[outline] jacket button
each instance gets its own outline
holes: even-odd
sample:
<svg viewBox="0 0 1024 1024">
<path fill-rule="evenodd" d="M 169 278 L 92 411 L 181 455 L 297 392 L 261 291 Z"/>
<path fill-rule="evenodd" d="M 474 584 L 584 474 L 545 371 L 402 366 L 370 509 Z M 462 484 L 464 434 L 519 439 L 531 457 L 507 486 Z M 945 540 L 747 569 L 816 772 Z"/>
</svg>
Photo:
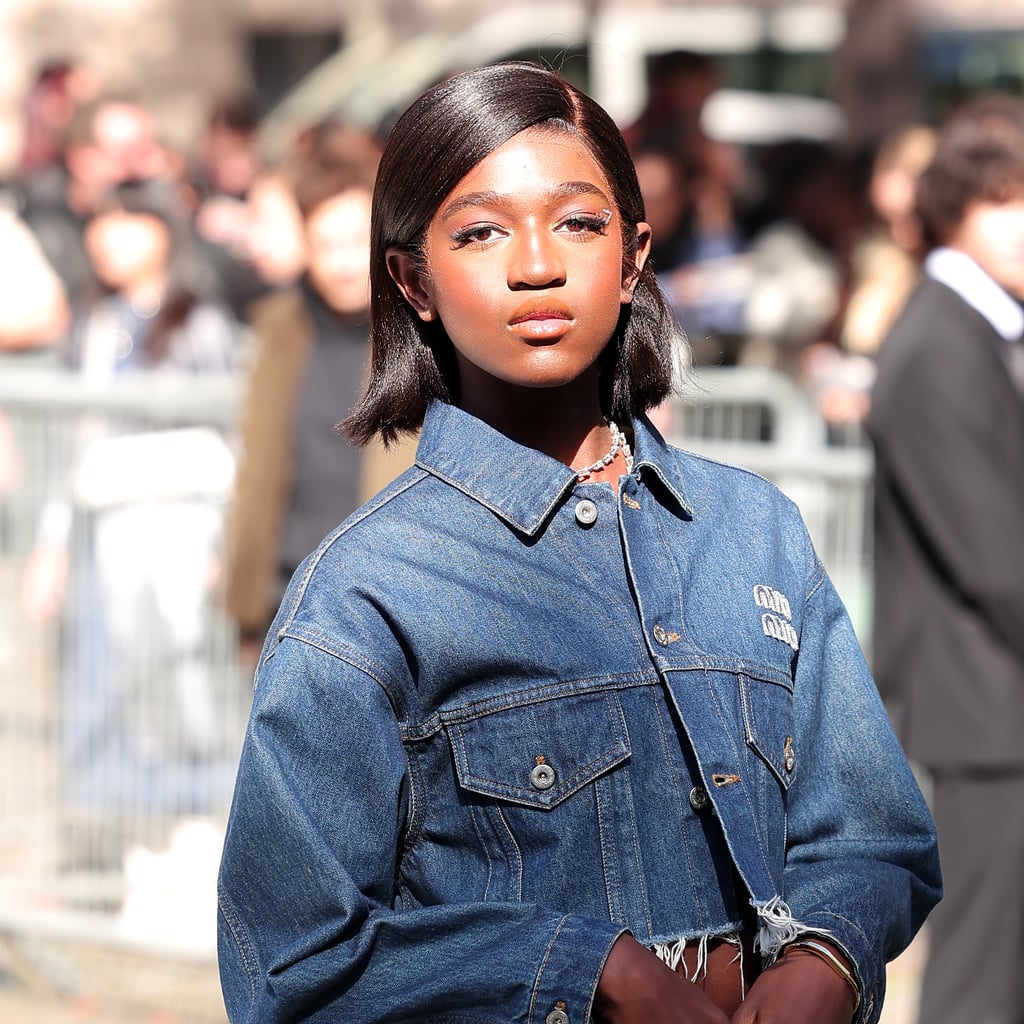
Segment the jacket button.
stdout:
<svg viewBox="0 0 1024 1024">
<path fill-rule="evenodd" d="M 653 634 L 654 638 L 659 645 L 666 646 L 669 644 L 670 640 L 668 633 L 661 624 L 656 624 L 653 629 Z"/>
<path fill-rule="evenodd" d="M 698 813 L 702 812 L 709 806 L 710 802 L 709 796 L 706 790 L 700 786 L 694 786 L 689 793 L 689 802 L 693 810 Z"/>
<path fill-rule="evenodd" d="M 549 1013 L 545 1019 L 545 1024 L 569 1024 L 569 1018 L 566 1012 L 559 1008 L 557 1008 Z"/>
<path fill-rule="evenodd" d="M 531 783 L 537 790 L 547 790 L 554 784 L 555 778 L 555 773 L 553 768 L 549 765 L 545 763 L 537 763 L 531 771 L 530 776 Z"/>
<path fill-rule="evenodd" d="M 577 521 L 581 526 L 590 526 L 596 521 L 598 514 L 598 509 L 596 504 L 592 500 L 586 499 L 582 499 L 576 504 L 574 513 Z"/>
</svg>

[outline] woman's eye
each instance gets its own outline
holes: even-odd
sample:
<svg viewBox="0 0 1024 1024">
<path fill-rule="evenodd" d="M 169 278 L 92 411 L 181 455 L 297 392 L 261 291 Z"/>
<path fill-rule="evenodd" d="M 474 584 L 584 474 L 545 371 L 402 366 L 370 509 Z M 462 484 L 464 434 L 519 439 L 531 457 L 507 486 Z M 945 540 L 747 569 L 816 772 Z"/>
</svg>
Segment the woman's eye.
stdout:
<svg viewBox="0 0 1024 1024">
<path fill-rule="evenodd" d="M 581 213 L 573 214 L 562 221 L 561 226 L 567 233 L 575 235 L 604 234 L 611 219 L 611 211 L 604 209 L 598 214 Z"/>
<path fill-rule="evenodd" d="M 501 230 L 493 225 L 474 225 L 452 232 L 452 237 L 453 248 L 460 248 L 467 245 L 484 243 L 492 241 L 501 236 Z"/>
</svg>

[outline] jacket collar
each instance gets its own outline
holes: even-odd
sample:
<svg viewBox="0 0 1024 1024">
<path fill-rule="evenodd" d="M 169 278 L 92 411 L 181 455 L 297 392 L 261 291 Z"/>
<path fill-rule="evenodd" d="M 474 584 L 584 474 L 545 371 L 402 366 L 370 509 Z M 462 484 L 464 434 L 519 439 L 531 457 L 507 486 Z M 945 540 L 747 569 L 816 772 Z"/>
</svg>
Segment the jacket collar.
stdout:
<svg viewBox="0 0 1024 1024">
<path fill-rule="evenodd" d="M 428 407 L 416 455 L 417 465 L 488 508 L 518 531 L 529 536 L 537 534 L 576 484 L 576 475 L 570 467 L 537 450 L 520 445 L 477 418 L 452 405 L 435 401 Z M 634 421 L 634 476 L 649 472 L 659 479 L 667 492 L 687 515 L 693 514 L 682 486 L 681 475 L 674 453 L 645 417 Z"/>
</svg>

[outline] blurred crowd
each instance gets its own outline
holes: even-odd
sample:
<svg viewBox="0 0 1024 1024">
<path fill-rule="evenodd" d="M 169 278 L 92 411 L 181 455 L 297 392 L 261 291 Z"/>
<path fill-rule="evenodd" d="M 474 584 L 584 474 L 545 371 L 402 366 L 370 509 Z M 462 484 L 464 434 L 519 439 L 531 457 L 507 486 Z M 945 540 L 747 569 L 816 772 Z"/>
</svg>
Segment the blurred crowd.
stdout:
<svg viewBox="0 0 1024 1024">
<path fill-rule="evenodd" d="M 369 211 L 380 144 L 372 133 L 334 122 L 305 126 L 284 159 L 272 165 L 260 155 L 255 117 L 244 102 L 218 106 L 191 155 L 176 151 L 162 140 L 152 113 L 134 97 L 106 93 L 96 72 L 62 63 L 41 70 L 26 104 L 25 145 L 20 166 L 0 190 L 0 367 L 39 366 L 93 386 L 204 378 L 238 383 L 244 396 L 239 420 L 227 434 L 183 421 L 147 422 L 106 407 L 67 417 L 35 417 L 29 428 L 0 406 L 0 568 L 15 566 L 17 598 L 2 632 L 14 650 L 14 623 L 47 627 L 54 642 L 60 803 L 69 830 L 61 855 L 63 863 L 117 869 L 131 840 L 159 841 L 152 818 L 216 812 L 229 797 L 240 725 L 222 703 L 233 696 L 223 662 L 210 662 L 211 596 L 221 595 L 241 632 L 243 654 L 252 661 L 287 579 L 307 552 L 378 484 L 371 477 L 378 460 L 343 443 L 333 427 L 359 395 L 367 355 Z M 10 505 L 37 519 L 27 551 L 15 547 L 4 525 Z M 223 507 L 232 492 L 230 527 L 226 542 Z"/>
<path fill-rule="evenodd" d="M 163 144 L 151 113 L 132 97 L 105 93 L 99 73 L 67 63 L 41 69 L 25 103 L 24 147 L 20 165 L 0 193 L 0 351 L 47 350 L 80 369 L 106 359 L 112 368 L 167 365 L 201 371 L 243 367 L 258 299 L 325 275 L 310 264 L 316 246 L 298 190 L 309 189 L 310 168 L 355 159 L 354 151 L 379 139 L 335 123 L 297 128 L 290 153 L 271 165 L 261 151 L 257 120 L 243 100 L 211 110 L 203 137 L 185 154 Z M 699 364 L 772 366 L 821 391 L 828 416 L 861 417 L 870 358 L 914 277 L 922 243 L 913 210 L 913 182 L 931 154 L 932 130 L 911 124 L 870 152 L 854 151 L 841 139 L 784 138 L 754 147 L 718 140 L 707 133 L 701 113 L 722 82 L 714 59 L 690 53 L 666 53 L 653 63 L 647 106 L 627 131 L 654 231 L 656 267 Z M 114 351 L 98 356 L 95 336 L 105 332 Z"/>
<path fill-rule="evenodd" d="M 708 102 L 722 84 L 715 60 L 702 55 L 670 53 L 653 62 L 647 107 L 627 131 L 655 237 L 653 260 L 698 364 L 763 366 L 786 373 L 814 394 L 826 419 L 840 426 L 862 421 L 872 378 L 872 358 L 915 281 L 924 241 L 914 208 L 915 180 L 933 154 L 934 130 L 925 124 L 908 124 L 870 148 L 848 146 L 844 138 L 806 137 L 795 124 L 793 136 L 746 146 L 713 138 L 705 128 Z"/>
</svg>

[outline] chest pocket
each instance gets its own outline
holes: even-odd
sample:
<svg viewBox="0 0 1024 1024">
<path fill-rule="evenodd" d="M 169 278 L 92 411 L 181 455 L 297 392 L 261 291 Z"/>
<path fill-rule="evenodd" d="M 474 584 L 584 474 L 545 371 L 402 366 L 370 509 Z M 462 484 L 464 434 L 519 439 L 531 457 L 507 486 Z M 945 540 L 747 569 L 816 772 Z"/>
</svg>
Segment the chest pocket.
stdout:
<svg viewBox="0 0 1024 1024">
<path fill-rule="evenodd" d="M 757 753 L 784 788 L 788 788 L 795 775 L 797 753 L 794 747 L 792 693 L 786 686 L 749 676 L 740 676 L 739 681 L 745 743 Z"/>
<path fill-rule="evenodd" d="M 465 790 L 531 808 L 549 810 L 630 756 L 627 731 L 617 697 L 610 691 L 551 699 L 498 711 L 466 720 L 448 721 L 447 729 L 460 785 Z"/>
</svg>

